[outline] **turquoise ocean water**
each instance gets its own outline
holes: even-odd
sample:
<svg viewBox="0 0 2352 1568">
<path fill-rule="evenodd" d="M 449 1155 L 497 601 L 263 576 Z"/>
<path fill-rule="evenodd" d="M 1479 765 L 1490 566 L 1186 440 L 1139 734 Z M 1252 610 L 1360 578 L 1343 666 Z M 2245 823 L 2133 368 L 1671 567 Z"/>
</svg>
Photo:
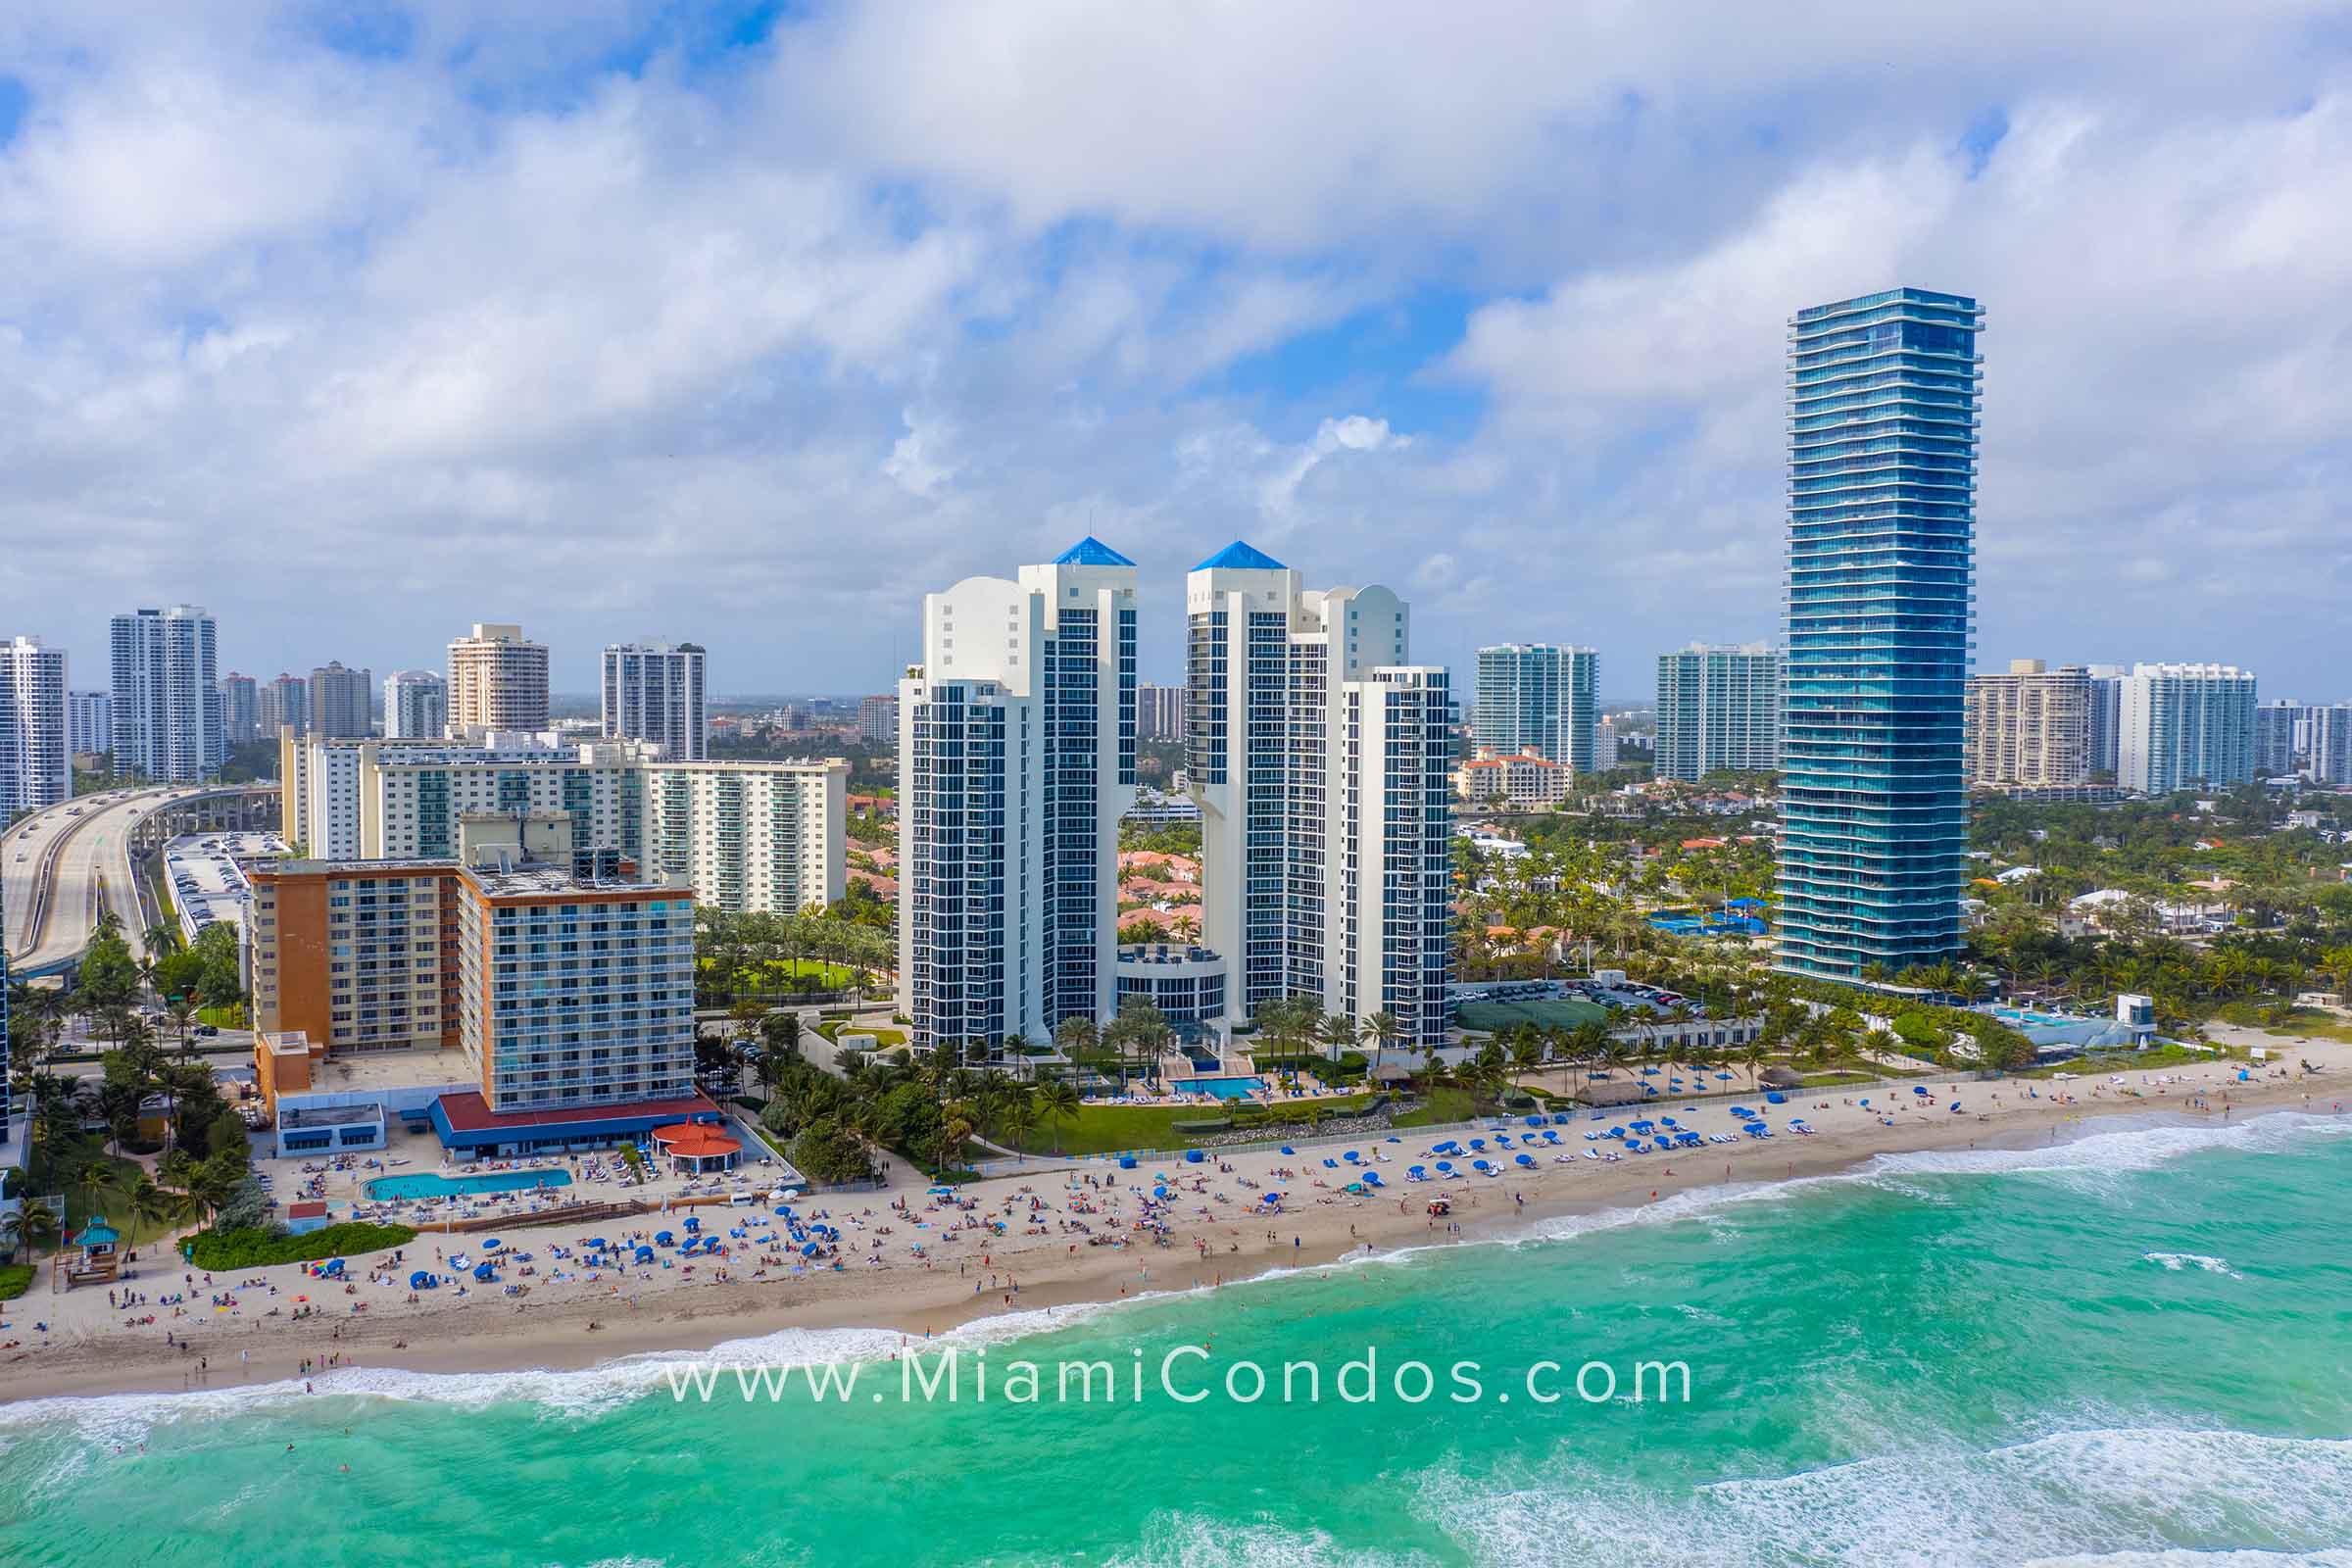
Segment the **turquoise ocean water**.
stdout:
<svg viewBox="0 0 2352 1568">
<path fill-rule="evenodd" d="M 1858 1173 L 1532 1227 L 1526 1240 L 1437 1249 L 1045 1322 L 1036 1316 L 983 1325 L 961 1339 L 962 1398 L 905 1399 L 891 1335 L 789 1333 L 729 1348 L 719 1360 L 863 1356 L 852 1397 L 745 1402 L 730 1378 L 710 1402 L 673 1399 L 662 1366 L 447 1378 L 360 1370 L 300 1390 L 26 1402 L 0 1408 L 0 1562 L 15 1564 L 1631 1564 L 2352 1562 L 2352 1125 L 2275 1115 L 2231 1128 L 2116 1125 L 2052 1149 L 1899 1156 Z M 1149 1367 L 1142 1401 L 1006 1403 L 1002 1381 L 1019 1360 L 1043 1364 L 1049 1395 L 1061 1361 Z M 1175 1402 L 1154 1372 L 1183 1346 L 1177 1391 L 1211 1387 L 1242 1359 L 1269 1367 L 1277 1388 L 1259 1402 Z M 1688 1363 L 1690 1401 L 1622 1397 L 1642 1359 Z M 1538 1403 L 1590 1360 L 1618 1374 L 1621 1397 Z M 1372 1349 L 1378 1397 L 1344 1403 L 1329 1380 Z M 1322 1400 L 1277 1398 L 1283 1363 L 1323 1365 Z M 1436 1370 L 1437 1394 L 1408 1403 L 1393 1369 L 1416 1357 Z M 1484 1396 L 1459 1404 L 1447 1368 L 1475 1359 Z M 971 1396 L 983 1350 L 991 1396 Z"/>
</svg>

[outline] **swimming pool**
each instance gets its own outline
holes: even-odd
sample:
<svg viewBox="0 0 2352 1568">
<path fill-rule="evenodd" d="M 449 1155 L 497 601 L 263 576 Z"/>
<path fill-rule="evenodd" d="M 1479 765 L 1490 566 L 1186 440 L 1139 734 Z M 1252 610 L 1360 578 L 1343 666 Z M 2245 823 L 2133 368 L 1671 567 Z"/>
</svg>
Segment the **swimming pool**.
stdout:
<svg viewBox="0 0 2352 1568">
<path fill-rule="evenodd" d="M 2018 1007 L 1996 1006 L 1991 1009 L 1993 1016 L 2013 1025 L 2033 1027 L 2060 1027 L 2082 1023 L 2090 1020 L 2060 1014 L 2045 1013 Z"/>
<path fill-rule="evenodd" d="M 1248 1099 L 1264 1088 L 1264 1079 L 1255 1075 L 1212 1078 L 1197 1078 L 1178 1083 L 1175 1087 L 1184 1092 L 1207 1094 L 1221 1100 L 1237 1101 Z"/>
<path fill-rule="evenodd" d="M 441 1198 L 464 1194 L 480 1194 L 563 1187 L 571 1184 L 569 1173 L 562 1168 L 451 1177 L 430 1173 L 396 1175 L 374 1179 L 366 1184 L 368 1198 L 375 1200 L 405 1200 Z"/>
</svg>

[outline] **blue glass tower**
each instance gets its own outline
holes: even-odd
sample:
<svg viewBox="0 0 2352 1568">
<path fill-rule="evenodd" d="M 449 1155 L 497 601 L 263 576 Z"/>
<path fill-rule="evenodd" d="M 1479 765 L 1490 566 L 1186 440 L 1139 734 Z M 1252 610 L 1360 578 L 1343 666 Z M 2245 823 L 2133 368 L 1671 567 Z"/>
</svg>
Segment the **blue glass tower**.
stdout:
<svg viewBox="0 0 2352 1568">
<path fill-rule="evenodd" d="M 1972 298 L 1904 287 L 1800 311 L 1789 322 L 1789 484 L 1783 829 L 1779 859 L 1779 966 L 1793 972 L 1856 980 L 1948 958 L 1959 951 L 1967 819 L 1963 718 L 1972 644 L 1974 503 L 1983 312 Z"/>
</svg>

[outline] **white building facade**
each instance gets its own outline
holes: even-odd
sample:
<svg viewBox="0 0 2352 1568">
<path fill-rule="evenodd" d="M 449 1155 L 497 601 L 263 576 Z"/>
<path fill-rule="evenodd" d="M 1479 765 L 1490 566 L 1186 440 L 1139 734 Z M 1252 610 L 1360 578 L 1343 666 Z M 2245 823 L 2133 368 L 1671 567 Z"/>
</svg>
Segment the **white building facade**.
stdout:
<svg viewBox="0 0 2352 1568">
<path fill-rule="evenodd" d="M 1017 580 L 975 576 L 924 599 L 924 660 L 899 684 L 900 825 L 900 1002 L 918 1047 L 1047 1040 L 1064 1017 L 1110 1017 L 1116 1005 L 1117 824 L 1135 799 L 1137 605 L 1134 564 L 1090 536 L 1050 564 L 1022 567 Z"/>
<path fill-rule="evenodd" d="M 1530 748 L 1581 774 L 1595 770 L 1593 747 L 1597 720 L 1597 654 L 1589 647 L 1541 644 L 1504 644 L 1478 649 L 1476 706 L 1473 727 L 1476 743 L 1501 756 L 1515 756 Z"/>
<path fill-rule="evenodd" d="M 111 753 L 113 740 L 112 694 L 102 690 L 69 691 L 67 698 L 68 750 L 76 755 L 105 755 Z"/>
<path fill-rule="evenodd" d="M 1202 812 L 1202 944 L 1227 960 L 1225 1018 L 1239 1024 L 1285 997 L 1309 996 L 1326 1011 L 1361 1020 L 1381 1011 L 1397 1018 L 1407 1048 L 1444 1043 L 1450 958 L 1451 696 L 1444 668 L 1408 665 L 1408 608 L 1385 587 L 1303 592 L 1297 572 L 1239 541 L 1200 564 L 1187 578 L 1188 651 L 1187 784 Z"/>
<path fill-rule="evenodd" d="M 183 605 L 162 610 L 141 610 L 112 618 L 111 639 L 114 770 L 160 782 L 194 782 L 219 769 L 225 758 L 225 738 L 218 677 L 216 621 L 203 608 Z"/>
<path fill-rule="evenodd" d="M 20 812 L 51 807 L 71 798 L 73 789 L 67 693 L 68 663 L 66 650 L 46 647 L 39 638 L 20 635 L 0 644 L 0 822 Z"/>
<path fill-rule="evenodd" d="M 2193 785 L 2216 787 L 2251 782 L 2255 767 L 2256 677 L 2251 671 L 2217 663 L 2139 663 L 2121 682 L 2118 783 L 2128 789 L 2159 795 Z"/>
<path fill-rule="evenodd" d="M 448 715 L 447 683 L 443 676 L 434 671 L 414 669 L 397 671 L 386 677 L 383 683 L 384 730 L 385 739 L 440 739 L 446 734 Z"/>
<path fill-rule="evenodd" d="M 1779 767 L 1782 709 L 1780 657 L 1768 643 L 1723 646 L 1693 643 L 1685 649 L 1659 656 L 1657 669 L 1655 777 L 1695 782 L 1714 771 L 1770 772 Z"/>
<path fill-rule="evenodd" d="M 790 913 L 831 904 L 846 895 L 846 802 L 850 765 L 840 758 L 817 760 L 662 762 L 642 766 L 643 825 L 639 836 L 647 878 L 692 886 L 700 902 L 737 912 Z"/>
<path fill-rule="evenodd" d="M 709 757 L 705 682 L 705 649 L 692 643 L 640 642 L 611 645 L 604 650 L 602 668 L 602 728 L 608 738 L 643 741 L 658 746 L 664 760 L 703 760 Z"/>
</svg>

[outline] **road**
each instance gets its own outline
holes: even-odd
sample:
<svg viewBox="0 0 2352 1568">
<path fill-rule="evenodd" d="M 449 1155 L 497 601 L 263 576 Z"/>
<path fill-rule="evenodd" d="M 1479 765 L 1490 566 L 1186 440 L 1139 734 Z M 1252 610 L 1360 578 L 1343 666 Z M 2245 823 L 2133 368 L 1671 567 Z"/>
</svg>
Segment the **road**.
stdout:
<svg viewBox="0 0 2352 1568">
<path fill-rule="evenodd" d="M 143 956 L 142 928 L 133 892 L 129 848 L 136 821 L 170 801 L 196 791 L 187 786 L 91 795 L 52 808 L 18 825 L 0 839 L 0 920 L 4 920 L 11 970 L 29 971 L 75 957 L 87 945 L 99 914 L 101 892 L 124 921 L 124 934 L 134 956 Z"/>
</svg>

